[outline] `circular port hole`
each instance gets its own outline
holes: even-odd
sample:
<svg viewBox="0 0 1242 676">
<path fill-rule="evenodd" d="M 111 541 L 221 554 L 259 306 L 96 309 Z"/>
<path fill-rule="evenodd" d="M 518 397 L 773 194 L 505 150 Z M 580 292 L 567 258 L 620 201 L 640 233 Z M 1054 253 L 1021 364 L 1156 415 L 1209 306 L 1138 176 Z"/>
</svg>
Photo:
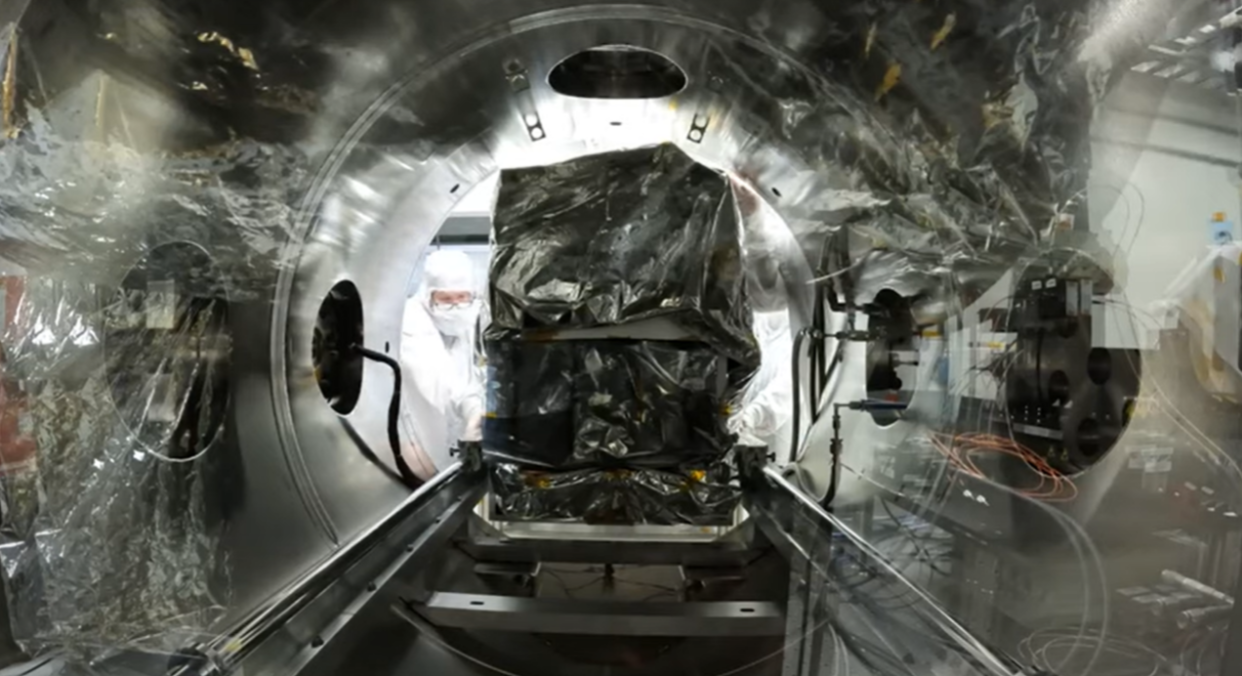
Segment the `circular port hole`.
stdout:
<svg viewBox="0 0 1242 676">
<path fill-rule="evenodd" d="M 569 56 L 554 67 L 548 75 L 548 84 L 553 90 L 563 95 L 579 98 L 608 99 L 651 99 L 672 96 L 682 91 L 687 85 L 687 76 L 679 66 L 663 55 L 653 51 L 629 45 L 607 45 L 584 50 Z"/>
<path fill-rule="evenodd" d="M 1097 385 L 1103 385 L 1112 377 L 1112 362 L 1110 350 L 1103 348 L 1094 348 L 1089 353 L 1087 359 L 1087 373 L 1091 381 Z"/>
<path fill-rule="evenodd" d="M 321 304 L 313 337 L 312 358 L 316 380 L 325 399 L 334 410 L 341 414 L 349 414 L 358 402 L 361 390 L 364 364 L 361 356 L 354 352 L 354 346 L 363 344 L 363 315 L 360 295 L 353 282 L 341 281 L 332 288 Z"/>
<path fill-rule="evenodd" d="M 151 452 L 177 461 L 196 458 L 216 439 L 227 415 L 231 342 L 227 323 L 228 303 L 223 274 L 204 247 L 188 242 L 174 242 L 153 247 L 126 275 L 119 286 L 105 302 L 103 342 L 110 396 L 122 420 L 139 443 Z"/>
</svg>

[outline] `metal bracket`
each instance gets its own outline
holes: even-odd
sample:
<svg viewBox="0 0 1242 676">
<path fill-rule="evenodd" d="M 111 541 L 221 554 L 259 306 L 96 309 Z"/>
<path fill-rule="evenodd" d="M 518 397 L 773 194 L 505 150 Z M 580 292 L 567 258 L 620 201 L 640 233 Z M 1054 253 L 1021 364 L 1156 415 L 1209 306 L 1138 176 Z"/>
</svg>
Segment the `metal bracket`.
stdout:
<svg viewBox="0 0 1242 676">
<path fill-rule="evenodd" d="M 531 94 L 531 84 L 526 67 L 518 59 L 512 59 L 505 64 L 506 79 L 512 92 L 522 121 L 531 140 L 537 142 L 546 138 L 546 133 L 533 98 Z"/>
<path fill-rule="evenodd" d="M 503 562 L 510 563 L 552 561 L 563 563 L 609 563 L 619 565 L 683 565 L 713 567 L 731 567 L 744 566 L 754 561 L 763 553 L 761 549 L 743 543 L 728 541 L 702 542 L 666 542 L 606 540 L 531 539 L 511 539 L 477 536 L 459 544 L 459 548 L 476 561 Z"/>
<path fill-rule="evenodd" d="M 779 605 L 769 602 L 655 602 L 593 601 L 573 599 L 537 599 L 490 595 L 437 592 L 424 604 L 410 606 L 434 626 L 478 630 L 529 633 L 622 636 L 783 636 L 785 629 L 785 619 Z"/>
<path fill-rule="evenodd" d="M 695 113 L 687 138 L 694 143 L 702 143 L 707 129 L 711 121 L 710 115 L 704 112 Z"/>
</svg>

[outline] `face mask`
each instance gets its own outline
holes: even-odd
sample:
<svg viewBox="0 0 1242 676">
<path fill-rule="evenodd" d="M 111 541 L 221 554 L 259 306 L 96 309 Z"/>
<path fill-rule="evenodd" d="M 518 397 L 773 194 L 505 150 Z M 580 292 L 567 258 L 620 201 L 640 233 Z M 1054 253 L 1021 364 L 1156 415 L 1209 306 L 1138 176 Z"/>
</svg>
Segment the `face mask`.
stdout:
<svg viewBox="0 0 1242 676">
<path fill-rule="evenodd" d="M 466 307 L 442 307 L 438 306 L 432 307 L 430 313 L 433 321 L 437 328 L 443 335 L 453 337 L 460 337 L 468 334 L 474 328 L 478 311 L 474 305 Z"/>
</svg>

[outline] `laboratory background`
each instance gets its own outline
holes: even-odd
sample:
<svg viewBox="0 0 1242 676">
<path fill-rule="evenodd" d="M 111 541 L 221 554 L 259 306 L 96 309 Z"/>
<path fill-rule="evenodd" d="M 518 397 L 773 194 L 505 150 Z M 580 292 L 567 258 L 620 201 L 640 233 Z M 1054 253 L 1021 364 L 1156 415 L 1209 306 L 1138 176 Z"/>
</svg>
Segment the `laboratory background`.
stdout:
<svg viewBox="0 0 1242 676">
<path fill-rule="evenodd" d="M 1242 6 L 1231 0 L 271 0 L 0 0 L 0 676 L 485 676 L 1242 676 L 1242 230 Z"/>
</svg>

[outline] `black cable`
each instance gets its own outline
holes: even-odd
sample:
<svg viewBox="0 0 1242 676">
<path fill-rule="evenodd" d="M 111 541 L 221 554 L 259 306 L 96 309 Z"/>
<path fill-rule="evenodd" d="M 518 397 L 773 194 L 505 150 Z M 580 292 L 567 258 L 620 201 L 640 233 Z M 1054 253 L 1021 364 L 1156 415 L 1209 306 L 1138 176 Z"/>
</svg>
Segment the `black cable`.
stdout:
<svg viewBox="0 0 1242 676">
<path fill-rule="evenodd" d="M 820 503 L 827 511 L 832 511 L 832 505 L 838 491 L 840 475 L 840 458 L 842 450 L 841 428 L 842 424 L 841 408 L 843 404 L 838 403 L 833 405 L 832 428 L 833 434 L 830 444 L 830 475 L 829 484 L 825 495 Z"/>
<path fill-rule="evenodd" d="M 348 420 L 343 420 L 343 427 L 350 438 L 354 443 L 363 457 L 377 467 L 386 475 L 394 481 L 405 485 L 405 481 L 398 472 L 387 465 L 378 457 L 363 437 Z"/>
<path fill-rule="evenodd" d="M 402 382 L 400 365 L 396 360 L 384 354 L 370 350 L 360 345 L 354 345 L 354 351 L 364 357 L 389 366 L 393 372 L 393 391 L 389 406 L 387 426 L 389 441 L 397 469 L 404 483 L 412 489 L 416 489 L 424 484 L 413 472 L 405 460 L 401 452 L 401 445 L 398 427 L 400 412 L 400 401 Z"/>
<path fill-rule="evenodd" d="M 811 391 L 810 404 L 811 408 L 810 412 L 811 424 L 814 425 L 818 418 L 819 412 L 820 398 L 827 384 L 824 378 L 825 367 L 823 363 L 827 356 L 824 341 L 817 341 L 810 353 L 810 379 Z M 823 286 L 817 286 L 814 295 L 815 306 L 812 315 L 811 326 L 822 335 L 827 333 L 826 319 L 824 309 L 826 300 Z M 789 460 L 793 460 L 792 453 Z"/>
<path fill-rule="evenodd" d="M 800 330 L 794 339 L 791 362 L 793 401 L 791 444 L 789 457 L 791 462 L 796 461 L 798 454 L 800 435 L 802 395 L 800 387 L 800 356 L 804 339 L 814 331 L 810 326 Z"/>
<path fill-rule="evenodd" d="M 836 348 L 828 367 L 827 371 L 823 377 L 819 392 L 826 388 L 831 381 L 837 368 L 843 359 L 843 349 L 845 343 L 843 339 L 838 338 L 836 341 Z M 812 426 L 817 420 L 817 415 L 823 401 L 816 400 L 814 404 Z M 792 462 L 796 463 L 801 461 L 804 453 L 796 456 L 791 455 Z M 797 450 L 798 444 L 795 439 L 793 450 Z M 795 387 L 797 382 L 795 378 Z M 797 412 L 795 409 L 795 416 Z"/>
</svg>

